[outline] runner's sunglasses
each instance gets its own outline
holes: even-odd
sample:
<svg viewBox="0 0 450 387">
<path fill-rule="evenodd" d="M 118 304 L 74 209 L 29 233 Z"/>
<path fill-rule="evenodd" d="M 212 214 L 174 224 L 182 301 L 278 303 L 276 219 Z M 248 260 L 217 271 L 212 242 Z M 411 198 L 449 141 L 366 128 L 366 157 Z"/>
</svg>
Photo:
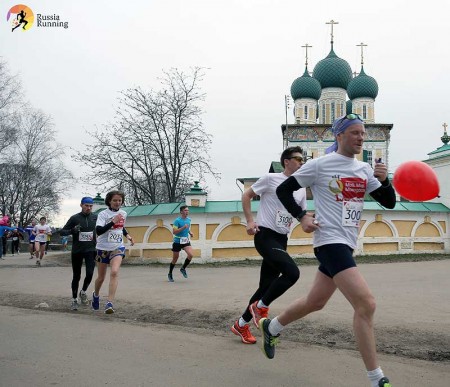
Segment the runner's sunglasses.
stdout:
<svg viewBox="0 0 450 387">
<path fill-rule="evenodd" d="M 362 121 L 363 121 L 363 117 L 360 115 L 356 113 L 349 113 L 351 114 L 347 114 L 344 118 L 343 116 L 342 120 L 345 119 L 351 120 L 358 119 Z"/>
<path fill-rule="evenodd" d="M 305 162 L 304 161 L 303 157 L 299 156 L 292 156 L 287 158 L 288 159 L 294 159 L 301 163 Z"/>
</svg>

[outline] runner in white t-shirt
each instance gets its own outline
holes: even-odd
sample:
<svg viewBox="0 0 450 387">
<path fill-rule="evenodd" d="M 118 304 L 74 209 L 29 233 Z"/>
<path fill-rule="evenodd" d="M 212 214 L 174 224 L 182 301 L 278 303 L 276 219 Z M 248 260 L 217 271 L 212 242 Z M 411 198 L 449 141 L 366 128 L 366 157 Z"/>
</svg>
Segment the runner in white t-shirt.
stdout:
<svg viewBox="0 0 450 387">
<path fill-rule="evenodd" d="M 108 265 L 110 265 L 110 278 L 108 296 L 105 306 L 105 313 L 110 314 L 115 312 L 113 303 L 118 284 L 118 273 L 122 260 L 125 255 L 125 247 L 123 241 L 124 236 L 134 245 L 133 239 L 128 233 L 124 227 L 127 213 L 120 209 L 124 201 L 124 193 L 120 191 L 110 191 L 105 198 L 105 204 L 109 207 L 98 214 L 96 225 L 97 242 L 96 246 L 97 252 L 97 268 L 98 276 L 95 282 L 95 289 L 93 293 L 92 306 L 93 310 L 98 310 L 100 301 L 100 290 L 106 275 Z"/>
<path fill-rule="evenodd" d="M 37 266 L 41 266 L 41 262 L 43 257 L 45 253 L 45 249 L 47 241 L 47 236 L 51 236 L 52 232 L 51 227 L 46 224 L 46 220 L 45 216 L 40 218 L 40 223 L 34 226 L 32 233 L 35 237 L 35 245 L 36 259 L 37 257 L 36 264 Z"/>
<path fill-rule="evenodd" d="M 331 129 L 337 141 L 329 149 L 336 152 L 307 162 L 304 166 L 278 187 L 277 194 L 283 204 L 293 216 L 300 220 L 305 232 L 315 232 L 313 242 L 315 255 L 320 263 L 314 283 L 307 296 L 297 300 L 281 314 L 272 320 L 266 319 L 260 321 L 260 327 L 264 337 L 264 351 L 267 357 L 273 358 L 276 341 L 275 339 L 286 325 L 324 307 L 337 288 L 340 290 L 354 308 L 353 325 L 355 337 L 372 387 L 387 387 L 391 385 L 378 364 L 373 326 L 373 320 L 375 309 L 375 300 L 353 257 L 353 250 L 356 248 L 365 193 L 369 193 L 374 199 L 385 207 L 391 209 L 395 207 L 396 200 L 395 193 L 387 176 L 387 167 L 379 161 L 373 169 L 366 163 L 357 160 L 354 156 L 361 153 L 365 135 L 364 122 L 358 114 L 349 114 L 336 120 Z M 315 219 L 298 206 L 291 194 L 301 187 L 311 187 L 315 205 Z"/>
<path fill-rule="evenodd" d="M 294 261 L 286 251 L 287 247 L 288 236 L 293 222 L 293 217 L 289 214 L 276 195 L 276 188 L 303 164 L 302 149 L 298 146 L 285 149 L 281 156 L 281 164 L 284 169 L 284 173 L 269 173 L 263 176 L 249 188 L 245 191 L 242 197 L 242 206 L 247 222 L 247 233 L 254 236 L 255 247 L 262 258 L 259 286 L 251 298 L 244 312 L 231 328 L 232 332 L 241 337 L 242 342 L 246 344 L 255 344 L 256 340 L 250 331 L 248 323 L 252 320 L 257 327 L 259 319 L 268 315 L 269 305 L 295 284 L 299 277 L 300 273 L 298 268 Z M 295 200 L 302 208 L 306 208 L 306 189 L 299 189 L 295 194 Z M 256 195 L 260 196 L 259 208 L 255 222 L 252 215 L 251 206 L 251 201 Z"/>
</svg>

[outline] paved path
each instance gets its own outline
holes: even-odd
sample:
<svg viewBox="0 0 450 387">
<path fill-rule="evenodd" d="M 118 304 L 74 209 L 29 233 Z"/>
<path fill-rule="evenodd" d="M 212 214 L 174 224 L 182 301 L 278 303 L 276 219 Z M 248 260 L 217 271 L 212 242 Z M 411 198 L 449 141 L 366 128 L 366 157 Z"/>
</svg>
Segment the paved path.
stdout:
<svg viewBox="0 0 450 387">
<path fill-rule="evenodd" d="M 0 260 L 0 386 L 105 386 L 278 386 L 328 386 L 363 387 L 368 385 L 359 354 L 353 350 L 332 348 L 288 340 L 299 331 L 294 329 L 285 332 L 274 360 L 267 360 L 256 345 L 243 345 L 229 330 L 229 326 L 240 313 L 258 278 L 258 267 L 191 267 L 187 281 L 176 271 L 174 284 L 166 282 L 166 266 L 122 266 L 116 304 L 117 313 L 111 317 L 85 309 L 75 312 L 69 311 L 71 268 L 66 265 L 67 260 L 55 260 L 56 254 L 50 254 L 42 267 L 38 268 L 24 255 Z M 450 307 L 448 301 L 450 260 L 404 264 L 362 265 L 361 269 L 378 299 L 377 331 L 426 332 L 430 338 L 437 334 L 441 340 L 450 340 Z M 379 362 L 397 387 L 421 386 L 448 387 L 450 378 L 450 362 L 433 362 L 381 353 Z M 326 309 L 308 318 L 307 323 L 314 327 L 332 325 L 346 329 L 350 327 L 351 311 L 341 295 L 335 294 Z M 316 267 L 303 267 L 300 281 L 272 306 L 271 315 L 275 315 L 310 287 Z M 41 302 L 48 302 L 49 309 L 34 309 Z"/>
</svg>

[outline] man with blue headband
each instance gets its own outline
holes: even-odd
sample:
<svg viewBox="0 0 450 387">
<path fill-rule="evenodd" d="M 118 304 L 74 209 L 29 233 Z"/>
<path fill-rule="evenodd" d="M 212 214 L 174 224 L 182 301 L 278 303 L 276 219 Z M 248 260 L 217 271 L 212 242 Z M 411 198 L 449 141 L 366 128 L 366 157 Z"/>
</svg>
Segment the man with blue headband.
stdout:
<svg viewBox="0 0 450 387">
<path fill-rule="evenodd" d="M 353 253 L 357 246 L 357 241 L 364 202 L 364 196 L 368 193 L 383 206 L 390 209 L 394 208 L 396 201 L 395 192 L 391 185 L 387 176 L 387 166 L 378 162 L 373 169 L 368 163 L 357 160 L 355 156 L 362 152 L 366 132 L 362 118 L 356 114 L 350 114 L 339 118 L 333 123 L 332 130 L 336 142 L 327 149 L 327 155 L 309 161 L 300 169 L 295 172 L 277 188 L 278 198 L 290 214 L 299 220 L 305 232 L 314 232 L 313 243 L 314 253 L 319 263 L 318 270 L 313 284 L 307 296 L 297 300 L 281 314 L 273 319 L 260 319 L 260 329 L 263 335 L 265 355 L 270 358 L 274 357 L 276 338 L 286 325 L 324 307 L 335 291 L 339 289 L 354 309 L 353 328 L 359 350 L 366 368 L 371 387 L 387 387 L 391 386 L 378 364 L 373 325 L 375 306 L 375 300 L 353 257 Z M 293 192 L 301 188 L 310 187 L 314 197 L 315 215 L 309 214 L 294 201 Z"/>
<path fill-rule="evenodd" d="M 80 205 L 81 211 L 70 218 L 60 232 L 60 235 L 63 236 L 71 234 L 73 237 L 73 241 L 71 255 L 72 267 L 73 273 L 71 286 L 72 290 L 72 297 L 71 310 L 78 310 L 79 306 L 78 296 L 79 294 L 80 301 L 84 306 L 89 304 L 88 296 L 86 292 L 92 280 L 95 267 L 96 243 L 95 226 L 96 228 L 97 215 L 92 213 L 92 209 L 94 203 L 92 197 L 82 197 Z M 79 281 L 80 283 L 83 260 L 84 260 L 86 272 L 82 287 L 78 295 Z"/>
</svg>

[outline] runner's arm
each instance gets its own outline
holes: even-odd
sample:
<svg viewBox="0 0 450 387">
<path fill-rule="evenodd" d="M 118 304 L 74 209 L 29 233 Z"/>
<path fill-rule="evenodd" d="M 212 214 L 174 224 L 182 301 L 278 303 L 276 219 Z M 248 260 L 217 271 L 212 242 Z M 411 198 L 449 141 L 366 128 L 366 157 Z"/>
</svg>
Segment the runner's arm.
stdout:
<svg viewBox="0 0 450 387">
<path fill-rule="evenodd" d="M 75 220 L 74 221 L 73 217 L 71 217 L 59 232 L 61 236 L 66 236 L 70 234 L 75 234 L 76 232 L 76 230 L 74 230 L 75 225 L 76 227 Z"/>
<path fill-rule="evenodd" d="M 102 226 L 97 225 L 95 230 L 97 235 L 101 235 L 108 231 L 109 230 L 114 226 L 114 222 L 110 221 L 112 222 L 107 223 L 106 225 Z"/>
<path fill-rule="evenodd" d="M 294 198 L 293 193 L 298 189 L 302 188 L 294 176 L 291 176 L 282 183 L 277 187 L 276 192 L 278 198 L 289 213 L 293 216 L 299 221 L 307 212 L 299 206 Z"/>
<path fill-rule="evenodd" d="M 370 196 L 384 207 L 390 209 L 394 209 L 396 202 L 396 197 L 395 192 L 388 178 L 381 182 L 382 185 L 374 191 L 370 192 Z"/>
</svg>

